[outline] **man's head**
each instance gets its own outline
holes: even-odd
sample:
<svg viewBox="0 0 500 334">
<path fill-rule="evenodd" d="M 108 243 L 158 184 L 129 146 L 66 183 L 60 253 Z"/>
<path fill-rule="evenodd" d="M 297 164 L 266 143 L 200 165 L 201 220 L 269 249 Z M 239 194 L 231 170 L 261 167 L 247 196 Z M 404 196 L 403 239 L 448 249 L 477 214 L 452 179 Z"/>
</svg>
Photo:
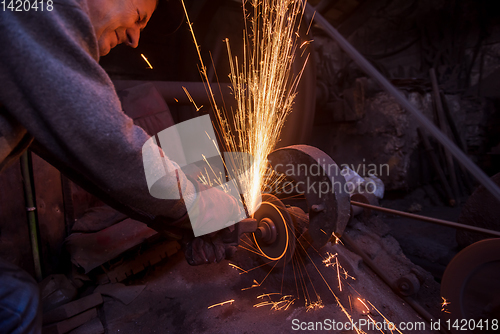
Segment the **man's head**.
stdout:
<svg viewBox="0 0 500 334">
<path fill-rule="evenodd" d="M 123 43 L 135 48 L 138 44 L 141 30 L 145 27 L 155 9 L 157 4 L 157 0 L 87 0 L 89 8 L 91 22 L 98 40 L 100 57 L 108 54 L 111 49 L 117 45 Z"/>
</svg>

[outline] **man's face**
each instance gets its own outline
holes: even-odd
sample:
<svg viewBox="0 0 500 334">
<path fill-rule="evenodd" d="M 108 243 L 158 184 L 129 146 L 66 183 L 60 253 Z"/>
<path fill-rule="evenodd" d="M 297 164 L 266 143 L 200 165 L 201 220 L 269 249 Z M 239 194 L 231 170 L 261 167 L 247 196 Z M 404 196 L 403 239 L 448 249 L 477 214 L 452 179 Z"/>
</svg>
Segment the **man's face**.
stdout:
<svg viewBox="0 0 500 334">
<path fill-rule="evenodd" d="M 91 22 L 97 37 L 100 56 L 108 54 L 111 49 L 117 45 L 123 43 L 135 48 L 138 44 L 141 30 L 145 27 L 156 7 L 157 0 L 88 0 L 89 9 Z"/>
</svg>

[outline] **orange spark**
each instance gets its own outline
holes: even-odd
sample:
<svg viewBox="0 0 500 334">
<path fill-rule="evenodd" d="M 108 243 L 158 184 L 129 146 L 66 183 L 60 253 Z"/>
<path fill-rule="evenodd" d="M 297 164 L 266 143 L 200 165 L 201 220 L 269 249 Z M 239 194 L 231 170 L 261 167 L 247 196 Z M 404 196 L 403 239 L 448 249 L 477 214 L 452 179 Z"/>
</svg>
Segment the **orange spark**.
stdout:
<svg viewBox="0 0 500 334">
<path fill-rule="evenodd" d="M 443 297 L 441 297 L 443 301 L 442 300 L 441 307 L 442 305 L 441 311 L 446 313 L 451 314 L 451 312 L 449 312 L 446 308 L 446 306 L 450 304 L 450 302 L 449 302 Z"/>
<path fill-rule="evenodd" d="M 393 327 L 393 329 L 390 328 L 391 332 L 392 332 L 394 328 L 398 333 L 403 334 L 397 327 L 382 314 L 371 302 L 367 300 L 367 301 L 378 313 L 386 322 L 386 323 L 390 324 L 391 327 Z"/>
<path fill-rule="evenodd" d="M 273 301 L 270 296 L 273 295 L 280 294 L 278 293 L 272 293 L 268 294 L 264 294 L 256 298 L 268 297 L 270 299 L 269 300 L 261 302 L 257 304 L 253 305 L 253 307 L 257 308 L 265 306 L 272 305 L 271 310 L 286 310 L 293 304 L 295 300 L 291 295 L 287 295 L 283 296 L 277 301 Z"/>
<path fill-rule="evenodd" d="M 279 295 L 280 293 L 266 293 L 268 294 L 263 294 L 257 297 L 257 299 L 265 297 L 268 297 L 272 295 L 277 295 L 277 294 Z"/>
<path fill-rule="evenodd" d="M 358 296 L 357 300 L 360 301 L 367 310 L 368 311 L 363 311 L 363 314 L 369 313 L 370 311 L 369 307 L 368 307 L 364 301 L 360 298 Z"/>
<path fill-rule="evenodd" d="M 262 285 L 255 280 L 253 282 L 254 284 L 250 287 L 240 289 L 243 291 L 257 287 L 261 287 L 259 286 Z"/>
<path fill-rule="evenodd" d="M 221 306 L 227 304 L 231 304 L 236 300 L 232 299 L 230 300 L 216 304 L 209 306 L 208 309 L 218 306 Z"/>
<path fill-rule="evenodd" d="M 350 315 L 342 304 L 340 300 L 335 294 L 331 288 L 327 281 L 310 256 L 306 251 L 306 255 L 308 257 L 318 273 L 322 279 L 336 301 L 341 310 L 346 316 L 352 325 L 354 329 L 357 333 L 359 333 L 363 332 L 362 330 L 358 329 L 351 315 Z M 305 250 L 304 246 L 300 243 L 298 243 L 304 251 L 304 252 L 307 250 Z"/>
<path fill-rule="evenodd" d="M 193 99 L 186 88 L 183 85 L 182 87 L 187 96 L 189 100 L 194 106 L 195 107 L 197 112 L 203 107 L 203 105 L 199 107 L 198 107 Z"/>
<path fill-rule="evenodd" d="M 334 234 L 336 233 L 332 233 L 330 240 L 331 244 L 334 245 L 339 244 L 343 245 L 342 241 L 340 239 L 337 235 Z"/>
<path fill-rule="evenodd" d="M 229 263 L 229 267 L 230 266 L 241 271 L 245 273 L 246 273 L 248 272 L 239 267 L 231 263 Z"/>
<path fill-rule="evenodd" d="M 349 275 L 347 271 L 341 266 L 338 260 L 338 253 L 332 254 L 328 252 L 327 253 L 328 257 L 322 261 L 325 265 L 327 267 L 331 266 L 335 268 L 337 273 L 337 278 L 339 286 L 339 290 L 342 291 L 344 290 L 342 288 L 341 275 L 346 279 L 350 278 L 354 280 L 356 279 L 354 277 Z M 335 260 L 335 262 L 332 261 Z"/>
<path fill-rule="evenodd" d="M 369 315 L 366 316 L 371 320 L 375 327 L 376 328 L 382 333 L 385 334 L 384 331 L 377 326 L 377 322 Z"/>
<path fill-rule="evenodd" d="M 321 299 L 318 299 L 318 300 L 312 303 L 309 303 L 309 305 L 306 305 L 306 312 L 310 311 L 311 310 L 322 309 L 324 306 Z M 318 296 L 317 296 L 318 298 L 320 297 Z"/>
<path fill-rule="evenodd" d="M 148 60 L 144 55 L 145 54 L 141 54 L 142 58 L 145 60 L 148 65 L 150 69 L 154 69 L 153 68 L 151 64 Z"/>
<path fill-rule="evenodd" d="M 338 261 L 338 256 L 335 257 L 336 263 L 337 274 L 339 286 L 339 290 L 342 291 L 342 285 L 340 277 L 340 269 L 339 269 L 340 267 Z"/>
<path fill-rule="evenodd" d="M 297 75 L 291 72 L 296 53 L 300 46 L 297 23 L 302 19 L 304 5 L 301 1 L 289 0 L 263 0 L 247 2 L 253 7 L 253 14 L 249 15 L 247 9 L 243 5 L 244 17 L 248 19 L 245 23 L 244 54 L 241 60 L 232 56 L 227 37 L 226 42 L 231 72 L 230 79 L 237 105 L 231 118 L 227 116 L 227 111 L 218 107 L 208 77 L 207 68 L 204 64 L 198 44 L 185 6 L 182 1 L 188 24 L 196 49 L 200 63 L 200 69 L 217 123 L 220 127 L 221 138 L 227 151 L 249 153 L 252 158 L 243 156 L 233 157 L 242 161 L 231 161 L 238 171 L 244 168 L 247 172 L 240 176 L 239 184 L 249 214 L 253 214 L 260 204 L 261 193 L 265 190 L 270 181 L 267 156 L 275 148 L 287 116 L 291 111 L 298 85 L 308 57 L 305 60 L 304 65 Z"/>
</svg>

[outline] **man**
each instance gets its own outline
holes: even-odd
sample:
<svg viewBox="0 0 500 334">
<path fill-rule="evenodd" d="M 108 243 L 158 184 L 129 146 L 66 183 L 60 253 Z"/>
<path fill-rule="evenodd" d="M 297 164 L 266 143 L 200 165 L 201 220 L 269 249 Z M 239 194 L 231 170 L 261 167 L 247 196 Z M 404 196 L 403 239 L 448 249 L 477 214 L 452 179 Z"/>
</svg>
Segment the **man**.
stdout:
<svg viewBox="0 0 500 334">
<path fill-rule="evenodd" d="M 197 204 L 203 219 L 226 219 L 235 206 L 235 199 L 221 192 L 210 199 L 197 200 L 196 187 L 179 169 L 178 175 L 166 179 L 163 185 L 165 192 L 181 192 L 183 200 L 162 200 L 153 198 L 149 193 L 145 179 L 141 151 L 149 136 L 123 113 L 111 80 L 98 63 L 99 57 L 107 54 L 116 45 L 123 43 L 137 48 L 141 31 L 147 24 L 156 7 L 156 0 L 56 0 L 43 2 L 43 9 L 18 12 L 7 9 L 0 14 L 0 171 L 17 159 L 29 145 L 40 155 L 80 185 L 113 207 L 156 228 L 175 223 L 187 214 L 185 209 Z M 18 268 L 0 259 L 0 332 L 5 333 L 39 333 L 40 321 L 37 291 L 34 281 Z M 205 237 L 194 242 L 192 265 L 220 261 L 224 256 L 224 246 L 215 238 Z M 166 159 L 169 170 L 177 168 L 175 162 Z M 214 212 L 214 203 L 227 209 Z"/>
</svg>

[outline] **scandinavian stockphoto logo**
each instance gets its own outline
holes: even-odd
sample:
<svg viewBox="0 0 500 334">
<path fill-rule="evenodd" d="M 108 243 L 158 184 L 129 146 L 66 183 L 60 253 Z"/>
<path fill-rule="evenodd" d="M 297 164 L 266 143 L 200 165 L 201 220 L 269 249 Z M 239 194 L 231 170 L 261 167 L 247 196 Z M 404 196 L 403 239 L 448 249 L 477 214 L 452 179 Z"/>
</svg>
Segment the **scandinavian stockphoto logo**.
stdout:
<svg viewBox="0 0 500 334">
<path fill-rule="evenodd" d="M 223 161 L 216 141 L 213 127 L 209 115 L 205 115 L 189 120 L 168 128 L 160 132 L 145 143 L 142 148 L 144 168 L 149 192 L 153 197 L 161 199 L 181 199 L 181 195 L 177 181 L 176 175 L 179 169 L 192 178 L 196 178 L 199 171 L 218 171 L 219 175 L 217 185 L 197 193 L 197 199 L 188 211 L 189 216 L 195 236 L 200 236 L 211 233 L 232 225 L 241 220 L 247 218 L 241 201 L 236 201 L 239 206 L 230 212 L 224 207 L 217 208 L 218 203 L 213 203 L 216 207 L 210 211 L 221 215 L 218 217 L 210 216 L 208 222 L 206 213 L 202 212 L 197 204 L 206 199 L 217 197 L 217 192 L 223 191 L 237 199 L 244 193 L 237 185 L 242 183 L 237 179 L 244 176 L 246 170 L 242 165 L 231 168 L 231 175 L 226 175 Z M 248 153 L 232 152 L 225 154 L 226 161 L 251 161 L 251 157 Z M 237 155 L 245 159 L 236 159 Z"/>
</svg>

